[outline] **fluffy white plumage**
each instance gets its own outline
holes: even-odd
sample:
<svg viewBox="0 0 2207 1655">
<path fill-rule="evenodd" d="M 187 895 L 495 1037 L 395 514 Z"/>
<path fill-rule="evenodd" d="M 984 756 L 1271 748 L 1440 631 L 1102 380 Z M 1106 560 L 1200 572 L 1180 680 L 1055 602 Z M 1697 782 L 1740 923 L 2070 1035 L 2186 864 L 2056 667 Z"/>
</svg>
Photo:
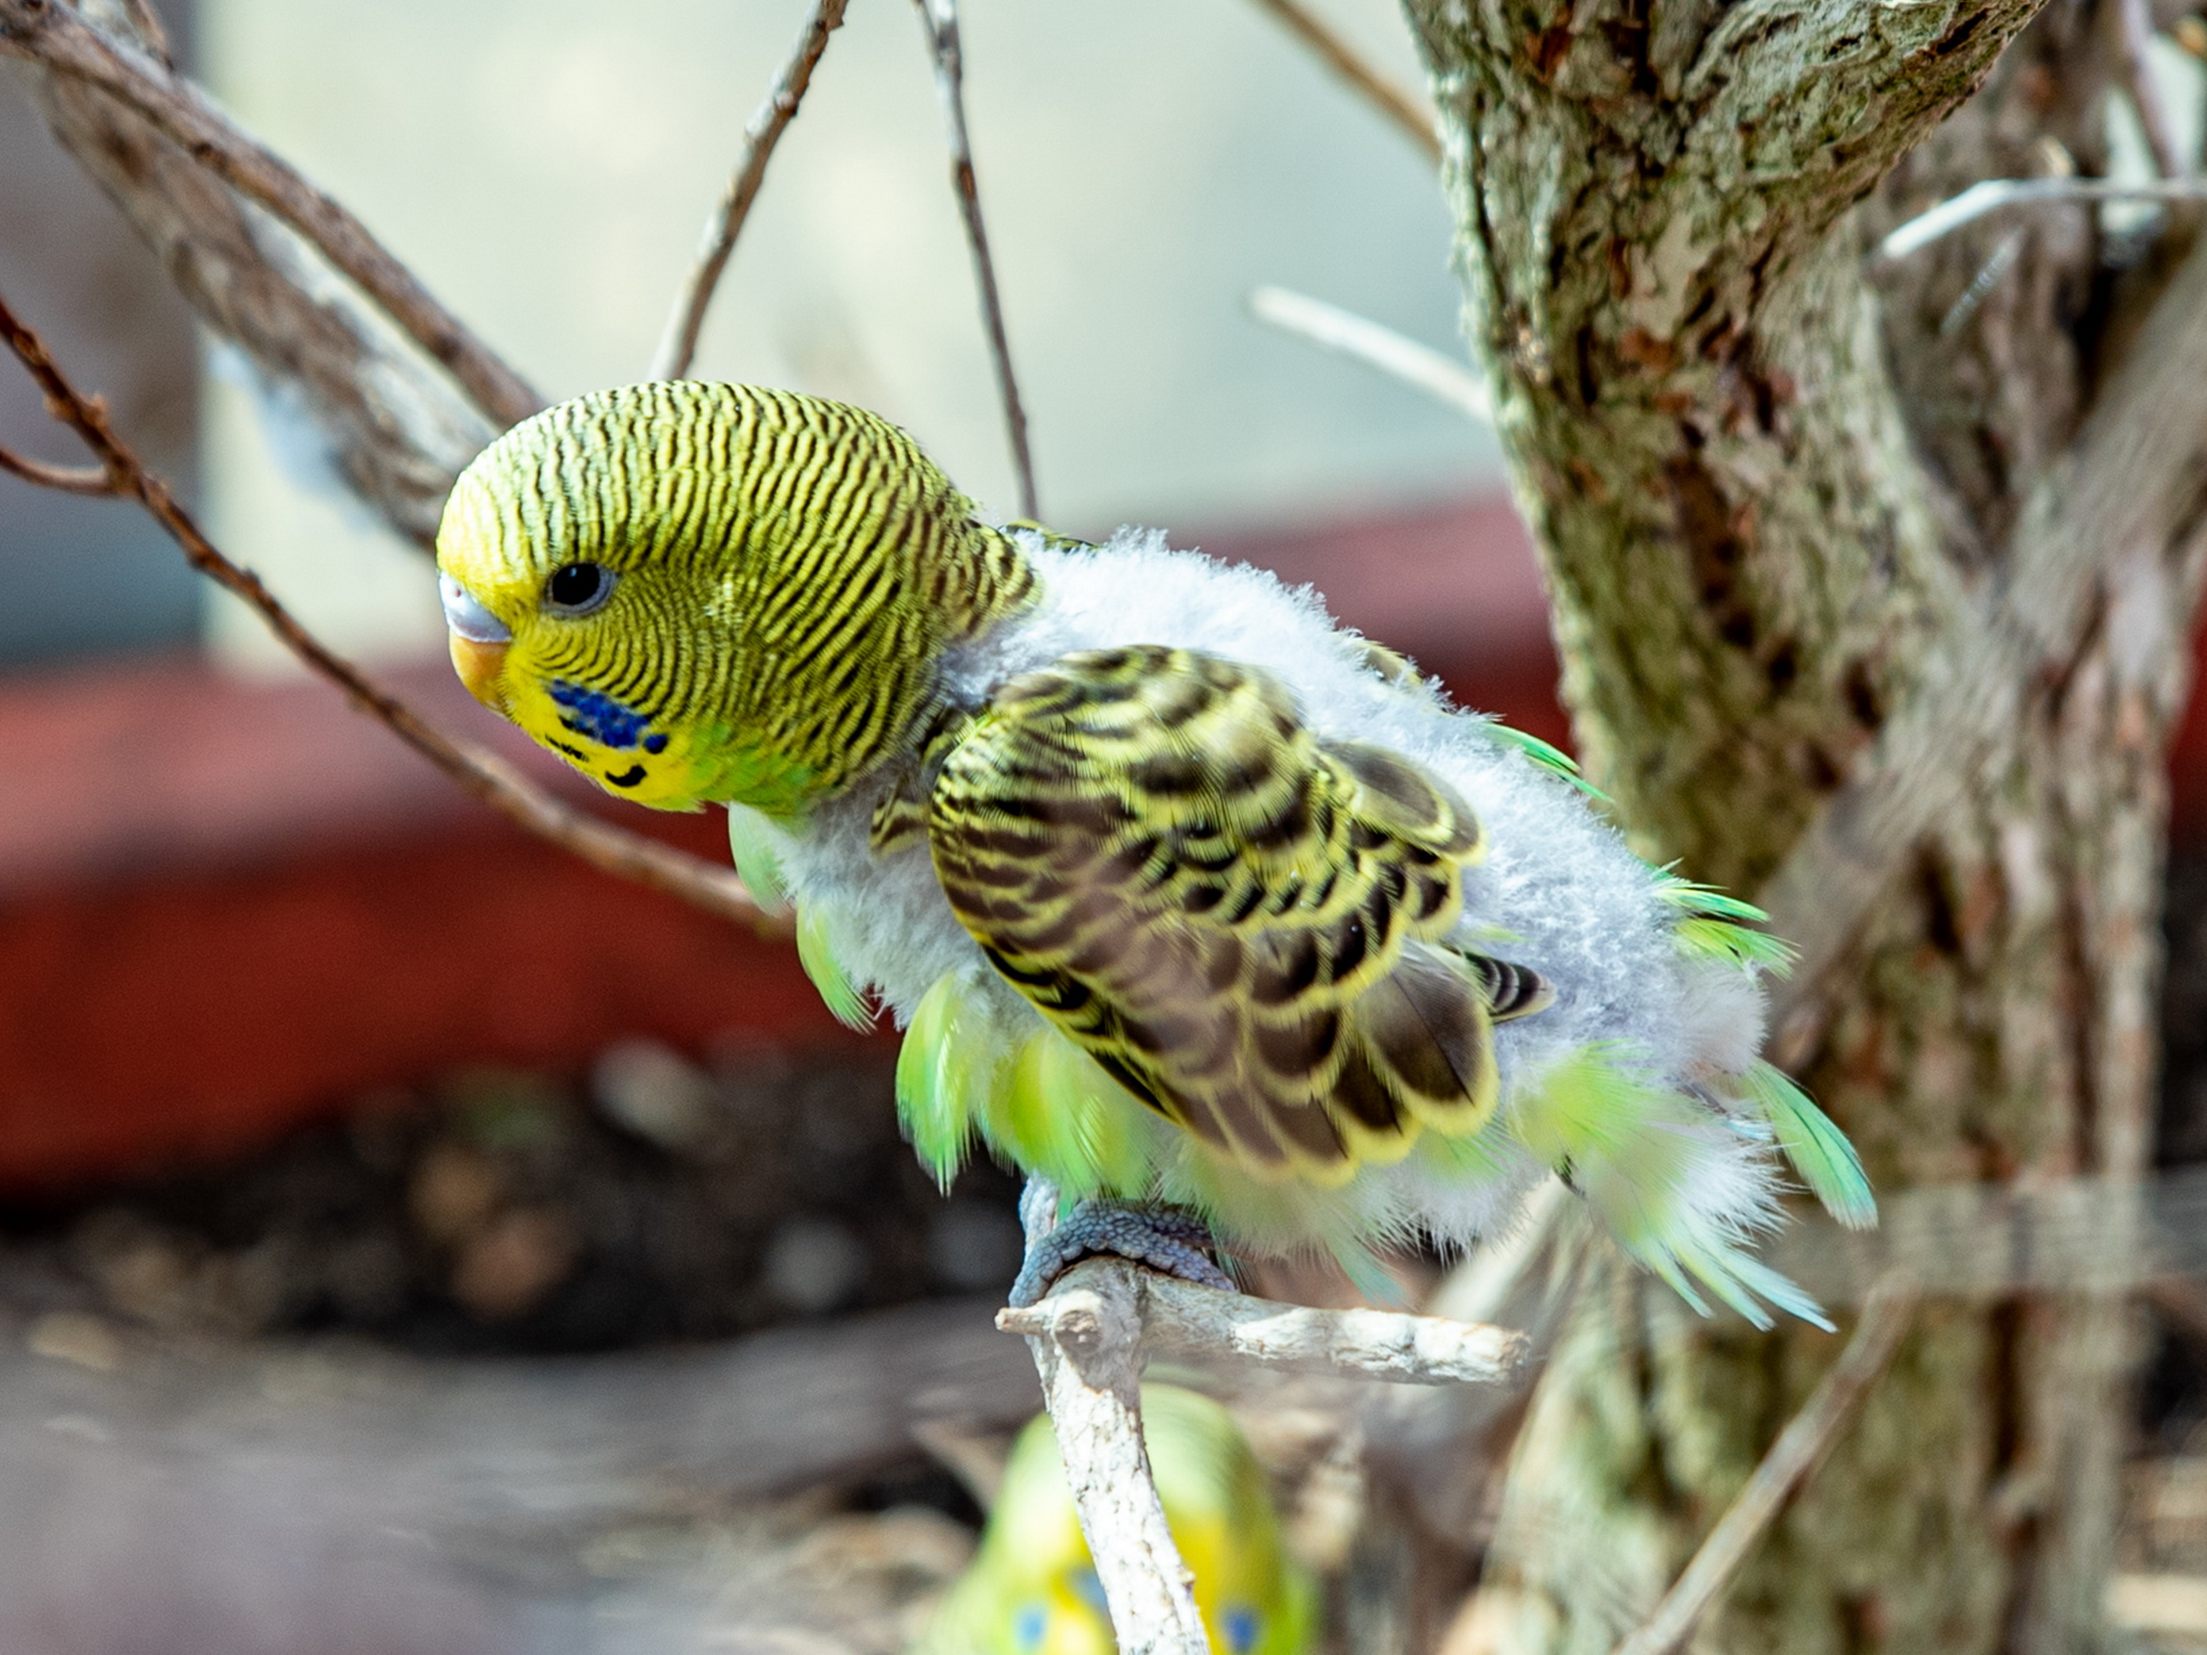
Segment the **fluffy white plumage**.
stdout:
<svg viewBox="0 0 2207 1655">
<path fill-rule="evenodd" d="M 1447 780 L 1471 805 L 1487 834 L 1488 857 L 1466 877 L 1460 937 L 1487 952 L 1532 966 L 1557 987 L 1553 1005 L 1495 1030 L 1503 1124 L 1558 1066 L 1595 1049 L 1623 1053 L 1654 1090 L 1696 1099 L 1751 1064 L 1762 1039 L 1762 997 L 1753 966 L 1683 951 L 1661 882 L 1574 788 L 1493 733 L 1488 721 L 1377 675 L 1360 639 L 1336 626 L 1313 591 L 1288 589 L 1270 574 L 1167 548 L 1157 532 L 1123 530 L 1102 548 L 1069 550 L 1024 538 L 1044 589 L 1039 605 L 949 661 L 944 688 L 961 704 L 978 704 L 1007 679 L 1082 649 L 1148 643 L 1206 651 L 1269 671 L 1290 688 L 1315 733 L 1389 746 Z M 1001 1019 L 1007 1049 L 1037 1026 L 1040 1015 L 992 972 L 944 899 L 924 848 L 876 859 L 867 841 L 879 789 L 863 788 L 815 812 L 799 834 L 776 834 L 774 848 L 790 891 L 854 981 L 870 985 L 901 1025 L 937 978 L 958 971 L 990 1018 Z M 1172 1125 L 1145 1112 L 1145 1129 L 1162 1135 L 1162 1196 L 1232 1215 L 1238 1245 L 1283 1251 L 1319 1235 L 1391 1239 L 1422 1231 L 1443 1244 L 1465 1245 L 1500 1228 L 1548 1166 L 1505 1131 L 1485 1130 L 1456 1153 L 1365 1167 L 1339 1190 L 1288 1189 L 1233 1175 Z M 1666 1188 L 1691 1244 L 1727 1253 L 1774 1222 L 1781 1175 L 1767 1136 L 1714 1103 L 1665 1118 Z M 1753 1290 L 1797 1311 L 1797 1304 L 1758 1278 Z"/>
</svg>

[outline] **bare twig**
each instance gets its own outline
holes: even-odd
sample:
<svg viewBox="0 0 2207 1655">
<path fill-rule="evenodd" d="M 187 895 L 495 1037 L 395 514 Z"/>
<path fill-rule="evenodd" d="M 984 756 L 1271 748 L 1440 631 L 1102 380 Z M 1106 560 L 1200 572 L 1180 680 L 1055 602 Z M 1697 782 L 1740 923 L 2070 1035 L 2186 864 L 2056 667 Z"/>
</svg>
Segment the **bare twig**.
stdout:
<svg viewBox="0 0 2207 1655">
<path fill-rule="evenodd" d="M 1493 1328 L 1372 1310 L 1318 1310 L 1199 1287 L 1110 1259 L 1077 1265 L 1040 1303 L 998 1313 L 998 1327 L 1029 1337 L 1069 1478 L 1123 1649 L 1180 1652 L 1206 1648 L 1141 1445 L 1138 1386 L 1146 1362 L 1157 1355 L 1254 1366 L 1290 1373 L 1372 1378 L 1412 1384 L 1501 1383 L 1517 1373 L 1525 1347 L 1523 1336 Z"/>
<path fill-rule="evenodd" d="M 2151 0 L 2115 0 L 2106 10 L 2107 27 L 2111 30 L 2120 83 L 2138 118 L 2148 149 L 2162 178 L 2180 179 L 2191 171 L 2176 133 L 2177 129 L 2156 81 L 2149 48 L 2156 31 Z"/>
<path fill-rule="evenodd" d="M 733 873 L 575 810 L 536 787 L 492 754 L 444 734 L 319 641 L 286 610 L 258 577 L 231 561 L 210 542 L 166 487 L 113 432 L 99 403 L 78 393 L 56 365 L 41 341 L 0 298 L 0 333 L 45 394 L 54 416 L 77 432 L 100 459 L 122 493 L 138 500 L 178 544 L 193 567 L 246 602 L 286 647 L 468 791 L 526 829 L 561 845 L 595 867 L 676 895 L 710 912 L 767 930 L 780 923 L 761 909 Z"/>
<path fill-rule="evenodd" d="M 1252 315 L 1269 325 L 1355 359 L 1409 385 L 1482 425 L 1492 421 L 1491 399 L 1485 383 L 1457 360 L 1369 319 L 1316 298 L 1274 285 L 1253 289 L 1248 300 Z"/>
<path fill-rule="evenodd" d="M 116 481 L 100 467 L 67 467 L 18 455 L 0 447 L 0 469 L 38 486 L 63 492 L 92 496 L 110 495 L 119 492 Z"/>
<path fill-rule="evenodd" d="M 1894 1289 L 1873 1296 L 1846 1348 L 1764 1456 L 1741 1491 L 1647 1621 L 1619 1644 L 1616 1655 L 1667 1655 L 1680 1648 L 1787 1501 L 1829 1450 L 1865 1392 L 1889 1364 L 1911 1319 L 1913 1298 Z"/>
<path fill-rule="evenodd" d="M 1298 0 L 1256 0 L 1258 4 L 1298 38 L 1333 72 L 1360 94 L 1419 148 L 1428 160 L 1437 165 L 1443 153 L 1433 113 L 1416 98 L 1368 65 L 1345 40 Z"/>
<path fill-rule="evenodd" d="M 116 95 L 33 61 L 24 80 L 58 142 L 112 200 L 210 330 L 241 347 L 276 395 L 293 402 L 302 423 L 310 422 L 341 481 L 415 545 L 430 544 L 453 476 L 496 432 L 450 380 L 386 324 L 370 303 L 336 280 L 304 241 L 219 181 Z M 159 38 L 144 31 L 144 7 L 124 0 L 82 0 L 79 11 L 118 36 L 159 55 Z"/>
<path fill-rule="evenodd" d="M 934 58 L 937 84 L 950 151 L 952 179 L 968 237 L 985 328 L 996 372 L 1019 491 L 1021 517 L 1032 520 L 1040 514 L 1028 436 L 1026 416 L 1013 368 L 997 284 L 981 208 L 964 107 L 962 57 L 956 0 L 914 0 Z"/>
<path fill-rule="evenodd" d="M 705 228 L 696 263 L 669 318 L 650 371 L 652 380 L 685 378 L 695 357 L 705 317 L 780 139 L 797 114 L 815 67 L 826 50 L 832 32 L 843 23 L 848 0 L 814 0 L 803 30 L 761 104 L 745 128 L 743 149 L 723 194 Z"/>
<path fill-rule="evenodd" d="M 1872 259 L 1878 265 L 1888 265 L 1907 259 L 1937 241 L 1992 213 L 2045 204 L 2161 203 L 2180 204 L 2207 201 L 2207 180 L 2176 178 L 2134 183 L 2098 178 L 2061 178 L 1985 180 L 1894 228 L 1879 242 Z"/>
<path fill-rule="evenodd" d="M 1409 1384 L 1502 1383 L 1518 1372 L 1525 1346 L 1523 1335 L 1488 1326 L 1371 1309 L 1316 1309 L 1202 1287 L 1154 1273 L 1129 1271 L 1133 1313 L 1140 1322 L 1145 1356 L 1196 1358 L 1294 1373 L 1369 1378 Z M 1094 1343 L 1109 1315 L 1093 1294 L 1071 1285 L 1071 1277 L 1034 1306 L 1000 1311 L 997 1324 L 1004 1331 L 1066 1343 Z"/>
<path fill-rule="evenodd" d="M 134 46 L 112 38 L 69 7 L 46 0 L 0 0 L 0 47 L 47 70 L 98 88 L 141 115 L 201 165 L 298 232 L 366 293 L 501 426 L 515 423 L 543 405 L 536 393 L 445 307 L 355 216 L 219 111 L 198 89 Z"/>
<path fill-rule="evenodd" d="M 1028 1337 L 1068 1481 L 1121 1649 L 1138 1655 L 1208 1655 L 1209 1642 L 1193 1600 L 1190 1574 L 1179 1556 L 1158 1496 L 1141 1429 L 1139 1386 L 1145 1359 L 1138 1276 L 1132 1265 L 1100 1260 L 1077 1265 L 1048 1297 L 1025 1312 L 1000 1312 L 999 1327 L 1011 1316 L 1037 1316 L 1048 1328 Z M 1079 1307 L 1060 1321 L 1052 1312 L 1053 1299 Z"/>
</svg>

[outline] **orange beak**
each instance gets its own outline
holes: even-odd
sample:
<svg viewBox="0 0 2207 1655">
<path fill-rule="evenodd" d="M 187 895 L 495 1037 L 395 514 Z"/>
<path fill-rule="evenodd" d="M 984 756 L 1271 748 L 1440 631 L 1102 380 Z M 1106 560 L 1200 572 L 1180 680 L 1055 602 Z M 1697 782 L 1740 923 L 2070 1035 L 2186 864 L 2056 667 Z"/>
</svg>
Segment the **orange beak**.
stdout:
<svg viewBox="0 0 2207 1655">
<path fill-rule="evenodd" d="M 467 638 L 456 632 L 449 632 L 448 639 L 450 656 L 460 681 L 478 701 L 495 710 L 502 710 L 502 697 L 497 688 L 508 647 L 505 643 L 488 643 Z"/>
<path fill-rule="evenodd" d="M 503 710 L 499 684 L 512 633 L 470 592 L 449 574 L 440 576 L 440 596 L 447 624 L 450 655 L 459 679 L 476 699 L 494 710 Z"/>
</svg>

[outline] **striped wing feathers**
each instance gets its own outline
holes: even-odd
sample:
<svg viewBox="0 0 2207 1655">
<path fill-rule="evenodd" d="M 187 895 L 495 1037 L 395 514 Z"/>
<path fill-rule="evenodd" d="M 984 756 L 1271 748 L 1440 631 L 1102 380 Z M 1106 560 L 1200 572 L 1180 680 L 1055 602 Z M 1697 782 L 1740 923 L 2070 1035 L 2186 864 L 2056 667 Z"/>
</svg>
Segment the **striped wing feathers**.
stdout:
<svg viewBox="0 0 2207 1655">
<path fill-rule="evenodd" d="M 1006 686 L 945 754 L 928 798 L 927 831 L 937 873 L 960 920 L 1006 979 L 1131 1090 L 1216 1149 L 1257 1171 L 1332 1181 L 1405 1152 L 1422 1125 L 1460 1134 L 1484 1124 L 1495 1098 L 1488 1001 L 1520 1011 L 1540 985 L 1437 946 L 1461 912 L 1461 872 L 1481 854 L 1479 826 L 1462 799 L 1408 762 L 1380 748 L 1314 738 L 1281 685 L 1258 671 L 1199 653 L 1148 647 L 1078 653 Z"/>
</svg>

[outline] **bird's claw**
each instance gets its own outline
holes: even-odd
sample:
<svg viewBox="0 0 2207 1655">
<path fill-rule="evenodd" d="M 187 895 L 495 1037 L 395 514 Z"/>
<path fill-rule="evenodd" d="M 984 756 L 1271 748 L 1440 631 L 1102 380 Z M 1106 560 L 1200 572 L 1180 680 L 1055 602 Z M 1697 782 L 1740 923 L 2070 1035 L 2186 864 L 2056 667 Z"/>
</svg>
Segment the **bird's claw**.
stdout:
<svg viewBox="0 0 2207 1655">
<path fill-rule="evenodd" d="M 1020 1309 L 1038 1302 L 1065 1271 L 1082 1258 L 1098 1255 L 1115 1256 L 1203 1286 L 1236 1292 L 1236 1285 L 1211 1255 L 1213 1240 L 1207 1226 L 1191 1214 L 1168 1208 L 1135 1206 L 1109 1201 L 1083 1201 L 1054 1224 L 1045 1222 L 1056 1206 L 1056 1189 L 1035 1179 L 1023 1194 L 1021 1208 L 1028 1239 L 1022 1267 L 1010 1291 L 1009 1304 Z"/>
</svg>

